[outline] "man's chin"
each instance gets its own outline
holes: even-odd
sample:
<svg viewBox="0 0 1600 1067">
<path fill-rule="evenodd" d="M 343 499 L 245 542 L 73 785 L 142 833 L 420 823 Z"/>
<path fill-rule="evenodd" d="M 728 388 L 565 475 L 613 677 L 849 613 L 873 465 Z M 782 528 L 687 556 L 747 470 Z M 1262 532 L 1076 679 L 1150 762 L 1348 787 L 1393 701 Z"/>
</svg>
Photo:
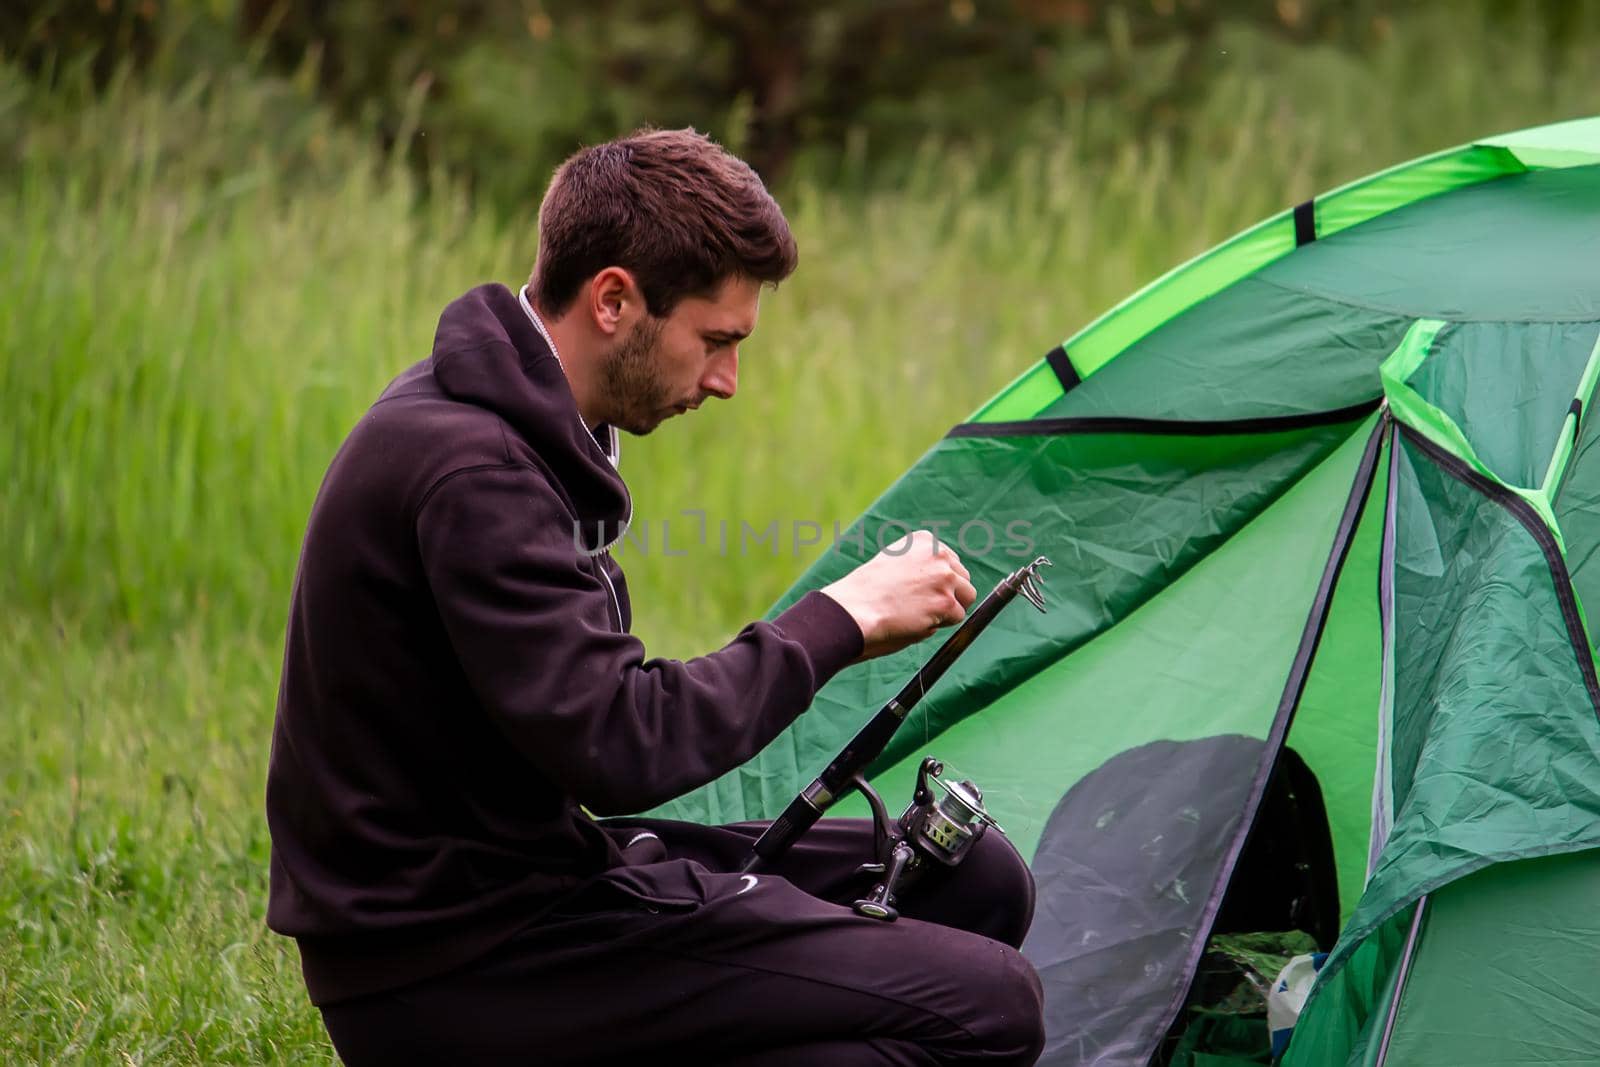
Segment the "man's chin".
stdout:
<svg viewBox="0 0 1600 1067">
<path fill-rule="evenodd" d="M 633 436 L 644 437 L 660 426 L 669 414 L 659 415 L 638 415 L 616 420 L 612 423 L 616 428 Z"/>
</svg>

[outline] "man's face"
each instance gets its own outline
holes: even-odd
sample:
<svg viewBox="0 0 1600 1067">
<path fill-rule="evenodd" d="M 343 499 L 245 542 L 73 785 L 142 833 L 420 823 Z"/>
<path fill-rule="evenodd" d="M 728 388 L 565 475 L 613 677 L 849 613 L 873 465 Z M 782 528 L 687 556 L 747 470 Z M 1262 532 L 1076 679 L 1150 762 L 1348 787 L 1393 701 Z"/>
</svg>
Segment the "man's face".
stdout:
<svg viewBox="0 0 1600 1067">
<path fill-rule="evenodd" d="M 730 278 L 709 296 L 683 298 L 665 318 L 644 315 L 601 361 L 599 373 L 611 413 L 607 421 L 618 428 L 636 435 L 648 434 L 666 419 L 698 407 L 707 397 L 732 398 L 737 387 L 737 345 L 755 329 L 761 285 L 750 279 Z"/>
</svg>

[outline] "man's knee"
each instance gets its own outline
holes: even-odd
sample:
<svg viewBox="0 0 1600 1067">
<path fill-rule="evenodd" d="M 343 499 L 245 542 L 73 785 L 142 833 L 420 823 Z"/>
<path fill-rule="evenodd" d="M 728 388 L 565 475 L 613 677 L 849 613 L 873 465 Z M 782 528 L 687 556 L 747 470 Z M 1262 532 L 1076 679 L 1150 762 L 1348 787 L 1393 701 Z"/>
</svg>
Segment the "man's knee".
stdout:
<svg viewBox="0 0 1600 1067">
<path fill-rule="evenodd" d="M 997 971 L 981 988 L 981 995 L 968 1028 L 978 1049 L 1004 1063 L 1022 1065 L 1035 1063 L 1044 1047 L 1043 997 L 1041 983 L 1033 966 L 1017 950 L 996 946 L 996 950 L 1004 954 Z"/>
<path fill-rule="evenodd" d="M 968 922 L 961 923 L 964 928 L 1016 948 L 1020 948 L 1031 924 L 1035 905 L 1035 884 L 1031 871 L 1012 843 L 1002 834 L 991 831 L 984 836 L 952 874 L 960 884 L 963 902 L 970 910 Z"/>
<path fill-rule="evenodd" d="M 1031 869 L 1011 841 L 1000 834 L 986 835 L 997 838 L 995 844 L 1005 846 L 992 850 L 997 854 L 992 862 L 997 871 L 994 876 L 1002 882 L 1001 891 L 1012 904 L 1007 927 L 995 938 L 1020 949 L 1033 920 L 1036 897 L 1036 885 Z"/>
</svg>

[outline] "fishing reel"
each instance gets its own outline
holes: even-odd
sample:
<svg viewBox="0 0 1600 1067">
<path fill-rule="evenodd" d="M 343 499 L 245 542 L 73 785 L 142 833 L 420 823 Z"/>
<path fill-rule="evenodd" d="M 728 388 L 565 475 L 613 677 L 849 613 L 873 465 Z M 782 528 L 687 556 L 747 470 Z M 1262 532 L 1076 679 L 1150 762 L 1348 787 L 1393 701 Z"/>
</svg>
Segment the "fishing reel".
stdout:
<svg viewBox="0 0 1600 1067">
<path fill-rule="evenodd" d="M 1005 833 L 983 806 L 982 793 L 971 780 L 953 781 L 943 778 L 944 766 L 936 757 L 925 757 L 920 766 L 912 801 L 899 818 L 891 823 L 881 797 L 859 774 L 852 781 L 869 802 L 873 815 L 877 861 L 861 865 L 857 872 L 883 875 L 868 896 L 853 902 L 856 913 L 888 922 L 898 918 L 897 897 L 931 867 L 956 867 L 990 827 Z M 944 795 L 936 797 L 931 785 L 937 785 Z"/>
</svg>

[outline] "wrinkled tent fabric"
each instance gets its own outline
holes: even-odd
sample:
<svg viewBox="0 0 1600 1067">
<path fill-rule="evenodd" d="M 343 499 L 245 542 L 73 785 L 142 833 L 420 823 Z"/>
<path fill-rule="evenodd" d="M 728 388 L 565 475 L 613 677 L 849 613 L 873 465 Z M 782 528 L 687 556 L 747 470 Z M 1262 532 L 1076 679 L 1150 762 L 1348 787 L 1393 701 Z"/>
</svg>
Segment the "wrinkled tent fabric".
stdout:
<svg viewBox="0 0 1600 1067">
<path fill-rule="evenodd" d="M 1325 798 L 1343 924 L 1285 1057 L 1289 1065 L 1587 1062 L 1600 1043 L 1600 987 L 1589 977 L 1600 942 L 1592 900 L 1600 858 L 1600 691 L 1585 610 L 1600 598 L 1600 435 L 1589 416 L 1600 368 L 1600 118 L 1500 136 L 1398 166 L 1282 213 L 1158 280 L 1065 342 L 928 451 L 772 609 L 843 575 L 909 526 L 933 527 L 960 543 L 981 593 L 1033 554 L 1049 555 L 1050 613 L 1006 612 L 918 707 L 870 774 L 894 805 L 909 794 L 918 759 L 930 752 L 975 781 L 1040 878 L 1040 908 L 1026 948 L 1045 980 L 1050 1064 L 1139 1065 L 1159 1056 L 1184 1003 L 1286 745 L 1305 759 Z M 774 816 L 931 650 L 930 645 L 849 669 L 822 690 L 810 711 L 756 759 L 659 813 L 710 822 Z M 858 796 L 835 813 L 866 814 Z"/>
</svg>

